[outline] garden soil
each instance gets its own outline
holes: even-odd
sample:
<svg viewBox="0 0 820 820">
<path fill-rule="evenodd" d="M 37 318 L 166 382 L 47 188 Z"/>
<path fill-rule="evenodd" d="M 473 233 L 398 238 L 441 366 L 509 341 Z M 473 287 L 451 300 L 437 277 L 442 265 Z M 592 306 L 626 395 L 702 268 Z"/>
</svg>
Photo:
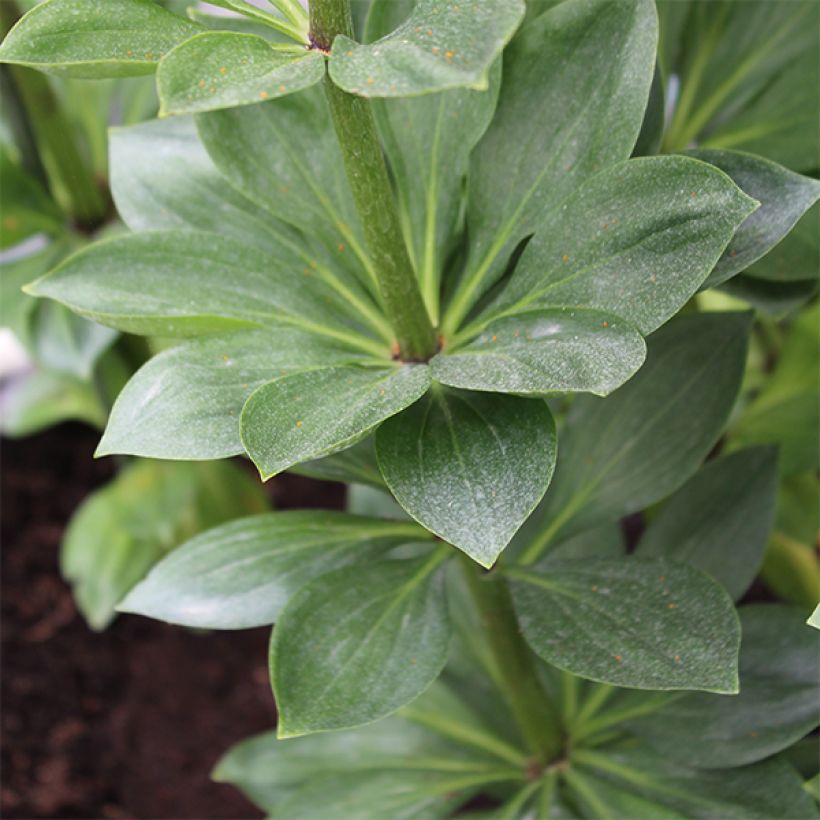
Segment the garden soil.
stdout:
<svg viewBox="0 0 820 820">
<path fill-rule="evenodd" d="M 208 774 L 223 752 L 242 737 L 271 728 L 276 718 L 266 668 L 268 629 L 229 633 L 200 633 L 133 616 L 122 616 L 106 631 L 97 635 L 85 625 L 58 570 L 58 551 L 65 523 L 82 498 L 114 475 L 113 460 L 91 458 L 99 435 L 81 425 L 67 424 L 22 441 L 2 442 L 2 815 L 6 818 L 134 818 L 141 820 L 179 818 L 253 818 L 263 816 L 232 787 L 211 782 Z M 342 507 L 345 492 L 341 486 L 288 476 L 268 483 L 272 499 L 278 508 Z"/>
</svg>

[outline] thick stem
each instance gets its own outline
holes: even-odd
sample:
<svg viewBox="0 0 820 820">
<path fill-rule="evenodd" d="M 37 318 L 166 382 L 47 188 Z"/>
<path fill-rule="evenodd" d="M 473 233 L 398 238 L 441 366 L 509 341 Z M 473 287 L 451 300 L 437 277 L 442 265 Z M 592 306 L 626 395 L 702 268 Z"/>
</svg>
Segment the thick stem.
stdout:
<svg viewBox="0 0 820 820">
<path fill-rule="evenodd" d="M 102 221 L 108 210 L 106 198 L 96 183 L 91 170 L 74 141 L 74 130 L 64 113 L 46 77 L 31 69 L 10 65 L 8 69 L 27 120 L 26 126 L 32 135 L 53 196 L 64 212 L 82 226 L 95 226 Z M 4 0 L 0 5 L 0 35 L 5 36 L 20 14 L 15 0 Z"/>
<path fill-rule="evenodd" d="M 437 351 L 436 335 L 428 316 L 402 234 L 396 205 L 369 101 L 344 92 L 326 76 L 325 87 L 351 190 L 363 228 L 366 243 L 373 260 L 387 315 L 396 334 L 400 357 L 405 360 L 427 360 Z M 311 42 L 314 47 L 327 51 L 337 35 L 353 36 L 349 0 L 312 0 L 310 4 Z"/>
<path fill-rule="evenodd" d="M 506 580 L 495 575 L 484 573 L 473 561 L 464 558 L 462 564 L 468 588 L 481 617 L 487 643 L 492 653 L 503 690 L 521 734 L 539 763 L 545 765 L 559 758 L 563 747 L 563 740 L 561 719 L 538 680 L 532 654 L 521 636 Z"/>
</svg>

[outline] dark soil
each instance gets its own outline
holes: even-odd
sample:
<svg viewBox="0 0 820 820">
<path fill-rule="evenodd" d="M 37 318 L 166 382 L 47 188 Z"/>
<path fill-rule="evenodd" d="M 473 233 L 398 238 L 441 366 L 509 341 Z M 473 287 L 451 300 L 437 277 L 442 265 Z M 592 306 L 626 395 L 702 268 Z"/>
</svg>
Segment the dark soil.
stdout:
<svg viewBox="0 0 820 820">
<path fill-rule="evenodd" d="M 122 616 L 102 635 L 90 631 L 75 608 L 69 590 L 58 573 L 58 551 L 64 526 L 73 510 L 88 493 L 114 475 L 113 461 L 91 459 L 98 434 L 79 425 L 65 425 L 26 440 L 2 443 L 2 815 L 7 818 L 198 818 L 254 818 L 262 815 L 232 787 L 210 782 L 209 771 L 228 747 L 245 736 L 272 728 L 276 717 L 266 669 L 267 629 L 225 633 L 198 633 L 132 616 Z M 270 491 L 278 507 L 339 507 L 343 502 L 343 487 L 291 476 L 270 483 Z"/>
</svg>

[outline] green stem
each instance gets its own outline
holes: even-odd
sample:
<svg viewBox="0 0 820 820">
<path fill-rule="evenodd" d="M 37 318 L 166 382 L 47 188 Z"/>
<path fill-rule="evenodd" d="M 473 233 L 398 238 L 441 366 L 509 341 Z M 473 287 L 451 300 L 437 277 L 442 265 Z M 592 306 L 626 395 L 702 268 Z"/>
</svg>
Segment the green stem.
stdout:
<svg viewBox="0 0 820 820">
<path fill-rule="evenodd" d="M 400 357 L 405 360 L 427 360 L 436 352 L 437 342 L 404 241 L 397 210 L 378 136 L 375 120 L 368 100 L 345 93 L 326 76 L 325 89 L 351 190 L 363 228 L 366 243 L 372 257 L 387 315 L 396 334 Z M 310 5 L 310 40 L 315 48 L 328 51 L 337 35 L 353 36 L 349 0 L 313 0 Z"/>
<path fill-rule="evenodd" d="M 521 636 L 506 580 L 495 575 L 484 573 L 475 563 L 466 557 L 461 560 L 467 586 L 481 619 L 487 643 L 492 653 L 505 697 L 520 731 L 535 758 L 543 765 L 557 759 L 562 752 L 563 740 L 560 718 L 538 680 L 532 654 Z"/>
<path fill-rule="evenodd" d="M 46 175 L 51 193 L 64 212 L 81 226 L 95 226 L 103 220 L 108 210 L 107 199 L 97 185 L 90 167 L 81 154 L 74 139 L 74 130 L 63 112 L 47 78 L 32 69 L 9 65 L 8 70 L 20 99 Z M 0 5 L 0 35 L 4 36 L 20 16 L 20 10 L 15 0 L 4 0 Z"/>
</svg>

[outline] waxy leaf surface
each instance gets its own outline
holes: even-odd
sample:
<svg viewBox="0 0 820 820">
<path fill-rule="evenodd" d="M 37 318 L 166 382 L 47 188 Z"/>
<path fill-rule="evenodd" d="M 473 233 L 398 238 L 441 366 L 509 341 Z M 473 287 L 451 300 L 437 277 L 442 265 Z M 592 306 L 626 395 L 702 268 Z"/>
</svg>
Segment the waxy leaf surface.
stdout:
<svg viewBox="0 0 820 820">
<path fill-rule="evenodd" d="M 582 309 L 543 309 L 516 314 L 493 321 L 473 340 L 452 352 L 439 353 L 431 362 L 432 377 L 445 384 L 467 389 L 522 393 L 583 392 L 606 395 L 630 378 L 645 360 L 646 345 L 636 329 L 612 314 Z"/>
<path fill-rule="evenodd" d="M 360 355 L 327 339 L 292 327 L 280 326 L 267 329 L 237 331 L 208 338 L 193 340 L 166 350 L 149 360 L 131 379 L 119 395 L 112 409 L 105 433 L 96 455 L 119 453 L 142 456 L 192 460 L 224 458 L 242 453 L 239 420 L 244 403 L 254 390 L 276 378 L 302 369 L 357 360 Z"/>
<path fill-rule="evenodd" d="M 271 675 L 279 713 L 279 737 L 286 737 L 365 724 L 384 717 L 419 695 L 435 680 L 446 662 L 451 632 L 439 565 L 447 553 L 437 552 L 419 559 L 370 562 L 366 565 L 339 569 L 314 580 L 293 597 L 279 618 L 271 644 Z"/>
<path fill-rule="evenodd" d="M 820 181 L 794 173 L 783 167 L 760 157 L 733 151 L 700 149 L 689 152 L 689 155 L 720 168 L 748 195 L 761 203 L 761 207 L 749 216 L 738 229 L 720 260 L 706 282 L 706 286 L 714 286 L 745 270 L 783 240 L 807 210 L 820 198 Z"/>
<path fill-rule="evenodd" d="M 561 206 L 544 216 L 505 288 L 484 313 L 486 317 L 540 307 L 577 306 L 611 311 L 648 335 L 675 314 L 701 286 L 739 226 L 757 206 L 727 176 L 702 162 L 680 157 L 653 157 L 630 160 L 602 173 L 579 188 Z"/>
<path fill-rule="evenodd" d="M 330 334 L 345 314 L 347 306 L 327 285 L 304 273 L 304 261 L 283 247 L 277 257 L 219 235 L 186 231 L 142 232 L 101 241 L 71 256 L 47 276 L 34 282 L 27 290 L 34 295 L 56 299 L 83 316 L 131 333 L 166 336 L 189 336 L 268 324 L 281 319 Z"/>
<path fill-rule="evenodd" d="M 379 470 L 374 447 L 374 440 L 371 436 L 344 450 L 316 460 L 304 462 L 291 468 L 295 473 L 322 480 L 359 484 L 380 489 L 385 489 L 384 481 Z"/>
<path fill-rule="evenodd" d="M 775 503 L 778 482 L 776 449 L 768 447 L 746 449 L 710 462 L 687 481 L 665 504 L 658 515 L 653 519 L 638 545 L 636 553 L 644 557 L 661 556 L 687 563 L 708 573 L 726 588 L 734 600 L 738 600 L 748 588 L 759 571 L 774 519 Z"/>
<path fill-rule="evenodd" d="M 758 604 L 741 608 L 742 641 L 740 656 L 740 694 L 729 698 L 715 695 L 691 694 L 676 699 L 656 713 L 629 723 L 629 728 L 647 739 L 664 756 L 696 767 L 721 769 L 756 762 L 787 748 L 820 725 L 820 670 L 816 659 L 820 656 L 820 634 L 806 627 L 802 611 L 779 605 Z"/>
<path fill-rule="evenodd" d="M 209 530 L 190 540 L 161 561 L 118 607 L 120 611 L 132 612 L 186 626 L 213 629 L 241 629 L 274 623 L 292 595 L 313 578 L 347 564 L 366 562 L 396 546 L 409 542 L 429 540 L 430 536 L 420 526 L 407 522 L 393 522 L 327 511 L 287 511 L 241 519 Z"/>
<path fill-rule="evenodd" d="M 537 228 L 546 210 L 557 207 L 583 180 L 630 156 L 641 126 L 653 75 L 657 25 L 654 3 L 644 0 L 569 0 L 526 23 L 504 54 L 502 90 L 496 115 L 471 158 L 468 221 L 471 243 L 467 272 L 451 306 L 451 326 L 500 275 L 515 246 Z"/>
<path fill-rule="evenodd" d="M 92 79 L 146 74 L 154 71 L 159 60 L 176 45 L 200 32 L 201 27 L 190 21 L 170 13 L 152 0 L 48 0 L 36 6 L 22 18 L 7 36 L 0 48 L 0 61 L 24 65 L 64 76 Z"/>
<path fill-rule="evenodd" d="M 241 418 L 242 443 L 265 480 L 295 464 L 329 454 L 353 444 L 379 424 L 415 402 L 430 388 L 429 370 L 424 364 L 370 368 L 343 366 L 317 368 L 282 377 L 256 390 L 246 402 Z"/>
<path fill-rule="evenodd" d="M 376 448 L 380 468 L 391 493 L 411 516 L 445 540 L 460 548 L 482 566 L 490 567 L 541 498 L 551 478 L 556 456 L 555 427 L 545 402 L 496 394 L 474 393 L 435 388 L 424 399 L 380 427 L 376 435 Z"/>
<path fill-rule="evenodd" d="M 179 45 L 160 64 L 157 79 L 162 115 L 201 112 L 259 103 L 299 91 L 317 83 L 325 76 L 324 58 L 317 52 L 292 53 L 277 50 L 261 36 L 232 32 L 203 32 Z"/>
<path fill-rule="evenodd" d="M 570 534 L 639 510 L 671 493 L 695 471 L 720 436 L 736 398 L 744 371 L 750 315 L 733 313 L 679 317 L 650 337 L 646 363 L 628 383 L 606 399 L 582 396 L 574 401 L 562 433 L 557 472 L 539 515 L 551 527 L 553 536 Z"/>
<path fill-rule="evenodd" d="M 506 571 L 512 582 L 513 599 L 524 636 L 535 652 L 548 662 L 580 676 L 615 685 L 655 690 L 694 689 L 727 693 L 738 692 L 737 661 L 741 630 L 730 598 L 719 585 L 699 570 L 662 559 L 621 558 L 617 559 L 592 558 L 568 562 L 551 561 L 533 570 L 511 569 Z"/>
<path fill-rule="evenodd" d="M 430 93 L 458 87 L 486 88 L 488 71 L 494 60 L 514 33 L 524 14 L 524 0 L 459 0 L 458 4 L 439 0 L 417 0 L 415 5 L 404 3 L 403 9 L 413 9 L 409 17 L 394 31 L 368 45 L 361 45 L 343 36 L 337 37 L 332 46 L 329 69 L 333 82 L 348 92 L 368 97 L 403 97 Z"/>
</svg>

